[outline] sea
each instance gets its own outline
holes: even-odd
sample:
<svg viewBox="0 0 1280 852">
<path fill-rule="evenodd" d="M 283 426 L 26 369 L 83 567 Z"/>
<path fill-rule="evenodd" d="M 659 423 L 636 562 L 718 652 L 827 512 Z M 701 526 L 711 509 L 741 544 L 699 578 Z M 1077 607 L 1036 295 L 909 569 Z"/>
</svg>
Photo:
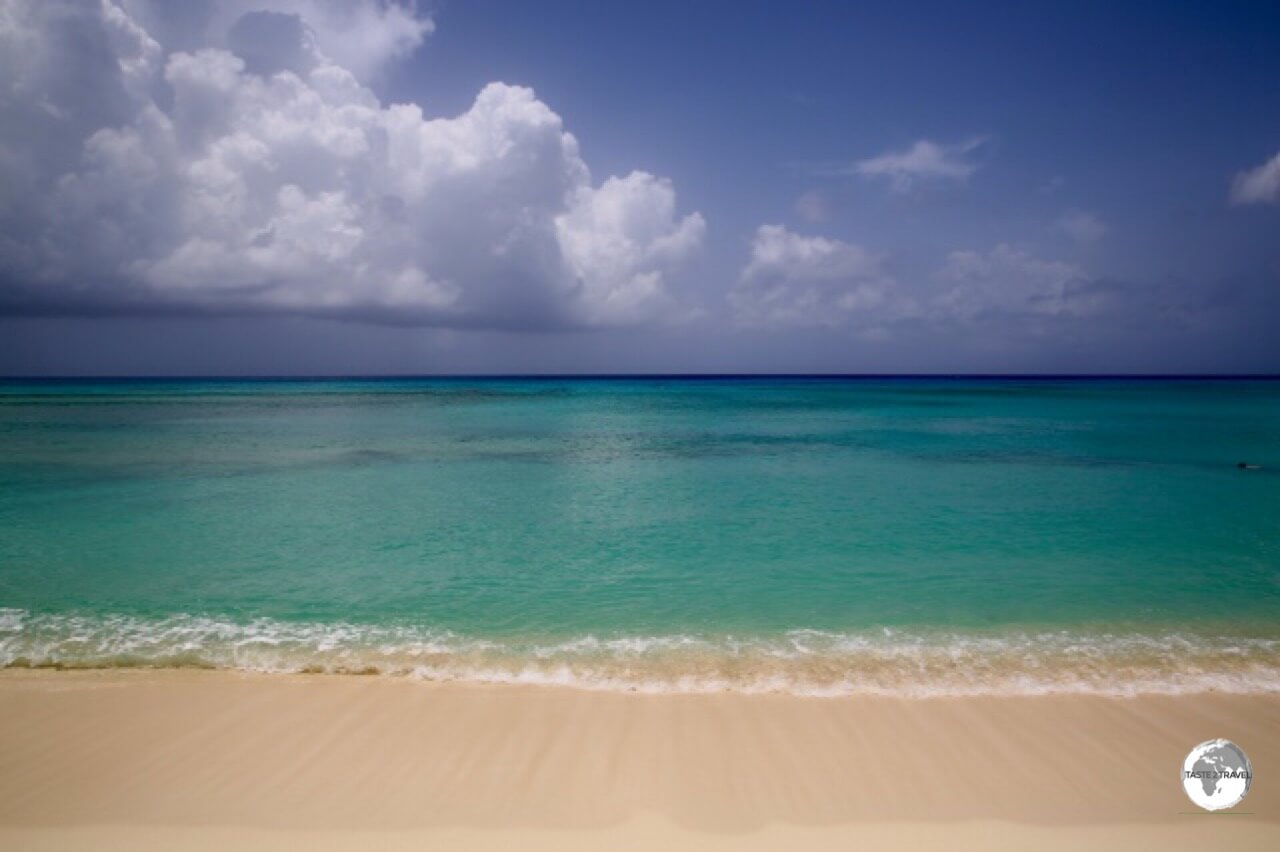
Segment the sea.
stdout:
<svg viewBox="0 0 1280 852">
<path fill-rule="evenodd" d="M 0 667 L 185 667 L 288 673 L 306 672 L 643 692 L 725 692 L 903 696 L 1280 692 L 1280 380 L 978 377 L 738 377 L 494 377 L 273 380 L 0 380 Z"/>
</svg>

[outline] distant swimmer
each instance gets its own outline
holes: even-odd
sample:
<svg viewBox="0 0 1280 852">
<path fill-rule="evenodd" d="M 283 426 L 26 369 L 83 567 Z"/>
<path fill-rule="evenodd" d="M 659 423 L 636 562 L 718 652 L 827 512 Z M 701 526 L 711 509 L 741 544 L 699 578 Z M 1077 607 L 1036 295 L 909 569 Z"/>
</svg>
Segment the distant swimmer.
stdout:
<svg viewBox="0 0 1280 852">
<path fill-rule="evenodd" d="M 1253 464 L 1244 462 L 1237 463 L 1237 468 L 1243 470 L 1257 470 L 1261 469 L 1261 465 Z"/>
</svg>

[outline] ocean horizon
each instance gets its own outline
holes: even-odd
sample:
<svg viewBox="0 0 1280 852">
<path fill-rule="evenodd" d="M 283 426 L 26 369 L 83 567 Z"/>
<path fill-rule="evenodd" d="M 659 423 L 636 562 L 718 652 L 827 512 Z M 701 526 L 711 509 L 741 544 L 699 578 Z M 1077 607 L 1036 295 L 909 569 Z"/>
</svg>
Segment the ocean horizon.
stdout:
<svg viewBox="0 0 1280 852">
<path fill-rule="evenodd" d="M 2 379 L 0 391 L 0 667 L 181 667 L 398 675 L 432 680 L 554 684 L 596 689 L 918 695 L 1280 691 L 1280 386 L 1272 376 L 819 375 L 541 376 Z"/>
</svg>

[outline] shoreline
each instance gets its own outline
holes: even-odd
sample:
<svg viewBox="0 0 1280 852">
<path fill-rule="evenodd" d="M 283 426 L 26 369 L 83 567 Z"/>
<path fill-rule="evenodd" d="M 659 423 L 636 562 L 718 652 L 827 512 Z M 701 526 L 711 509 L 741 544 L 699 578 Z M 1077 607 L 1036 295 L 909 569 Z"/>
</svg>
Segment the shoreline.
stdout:
<svg viewBox="0 0 1280 852">
<path fill-rule="evenodd" d="M 154 618 L 70 612 L 33 613 L 21 608 L 0 608 L 0 669 L 65 670 L 207 670 L 291 674 L 382 675 L 441 683 L 563 687 L 594 691 L 663 694 L 786 694 L 810 697 L 944 697 L 1080 695 L 1280 694 L 1280 630 L 1274 622 L 1246 627 L 1206 624 L 1180 628 L 1170 623 L 1086 623 L 1070 626 L 1018 624 L 984 628 L 887 627 L 845 630 L 800 627 L 756 632 L 591 632 L 540 635 L 463 633 L 420 625 L 231 618 L 183 613 Z"/>
<path fill-rule="evenodd" d="M 1280 700 L 1280 684 L 1270 671 L 1247 682 L 1222 680 L 1222 675 L 1202 675 L 1200 680 L 1177 683 L 1144 679 L 1122 685 L 1120 680 L 1102 684 L 1054 681 L 1030 682 L 1015 675 L 993 683 L 976 680 L 961 685 L 921 686 L 930 679 L 922 676 L 896 684 L 854 684 L 845 679 L 833 685 L 798 682 L 775 677 L 737 681 L 677 674 L 662 680 L 635 680 L 582 676 L 566 667 L 536 670 L 533 666 L 438 672 L 425 667 L 384 671 L 374 666 L 336 667 L 304 666 L 292 669 L 267 669 L 192 663 L 83 664 L 73 663 L 27 663 L 22 661 L 0 665 L 0 677 L 45 674 L 143 676 L 149 674 L 205 674 L 270 678 L 371 679 L 418 683 L 430 688 L 542 690 L 607 695 L 791 698 L 804 700 L 905 701 L 1059 698 L 1088 698 L 1122 700 L 1159 697 L 1194 699 L 1199 696 L 1270 697 Z"/>
<path fill-rule="evenodd" d="M 10 670 L 0 672 L 0 842 L 6 848 L 216 848 L 235 842 L 262 849 L 307 843 L 329 848 L 433 842 L 478 849 L 544 840 L 548 848 L 747 845 L 825 847 L 917 836 L 917 845 L 1025 848 L 1064 841 L 1149 846 L 1196 836 L 1256 849 L 1280 845 L 1280 695 L 1083 696 L 885 698 L 866 696 L 818 699 L 783 695 L 628 694 L 532 686 L 441 684 L 397 678 L 179 670 Z M 1247 750 L 1256 771 L 1253 787 L 1232 818 L 1198 811 L 1183 794 L 1177 773 L 1189 748 L 1216 736 L 1230 738 Z"/>
</svg>

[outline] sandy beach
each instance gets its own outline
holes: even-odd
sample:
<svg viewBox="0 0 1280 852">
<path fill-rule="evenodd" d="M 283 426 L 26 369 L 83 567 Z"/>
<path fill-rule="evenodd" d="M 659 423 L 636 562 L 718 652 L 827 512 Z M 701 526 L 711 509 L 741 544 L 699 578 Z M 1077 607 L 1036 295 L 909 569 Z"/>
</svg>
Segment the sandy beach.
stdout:
<svg viewBox="0 0 1280 852">
<path fill-rule="evenodd" d="M 1169 848 L 1169 843 L 1228 843 L 1241 850 L 1280 846 L 1280 786 L 1272 778 L 1280 759 L 1280 696 L 1056 697 L 908 699 L 717 695 L 638 695 L 551 688 L 441 685 L 385 677 L 260 675 L 195 671 L 9 671 L 0 674 L 0 846 L 6 849 L 345 848 L 657 848 L 899 848 Z M 1211 737 L 1229 737 L 1248 751 L 1256 773 L 1250 796 L 1230 814 L 1210 814 L 1193 807 L 1179 787 L 1180 762 L 1190 746 Z"/>
</svg>

